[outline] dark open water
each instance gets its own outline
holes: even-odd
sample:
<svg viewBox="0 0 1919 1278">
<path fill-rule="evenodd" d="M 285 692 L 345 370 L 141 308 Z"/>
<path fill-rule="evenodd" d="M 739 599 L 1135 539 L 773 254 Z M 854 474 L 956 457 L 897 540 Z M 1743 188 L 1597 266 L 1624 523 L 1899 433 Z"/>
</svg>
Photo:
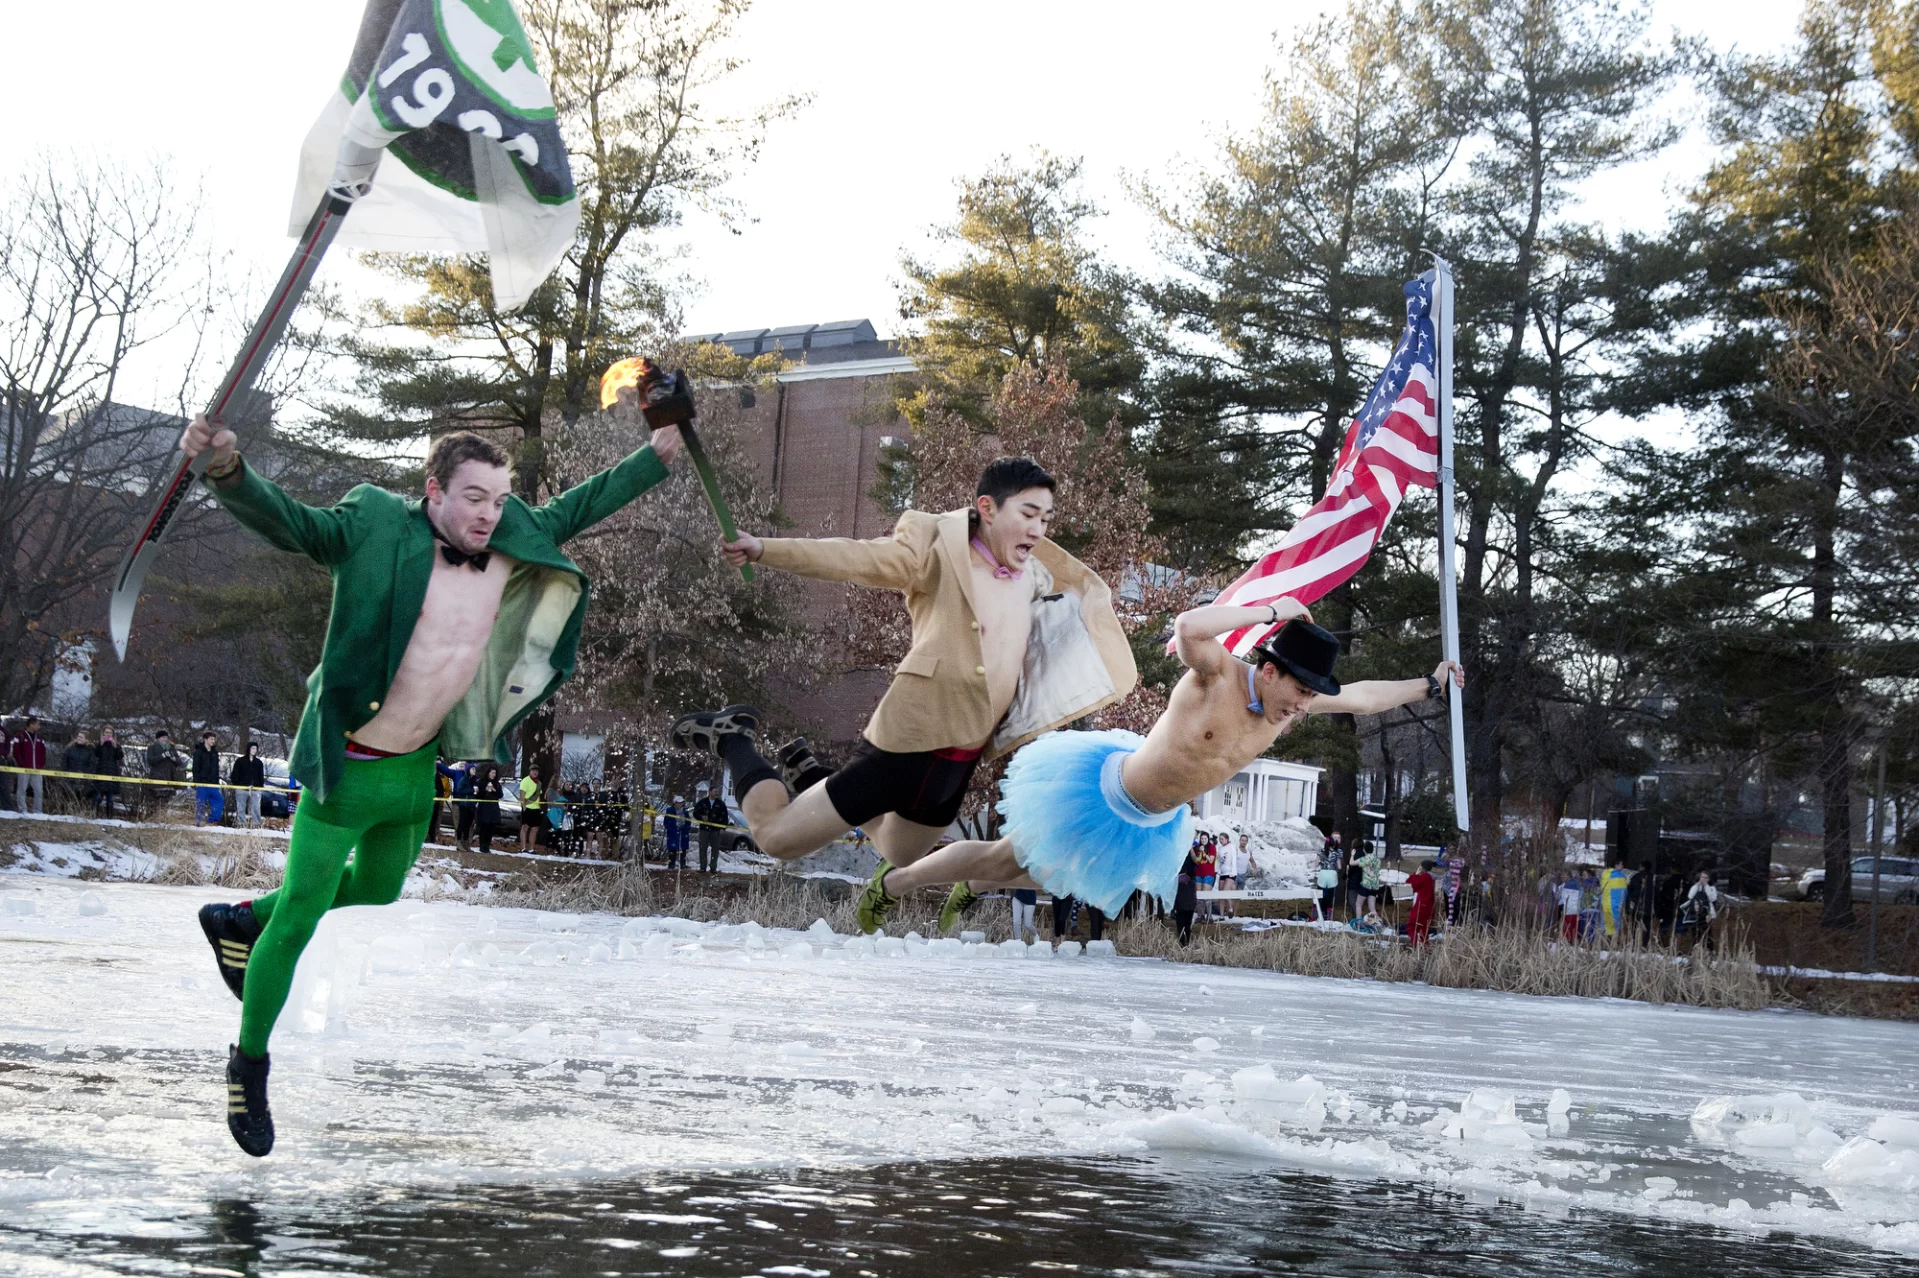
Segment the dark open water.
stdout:
<svg viewBox="0 0 1919 1278">
<path fill-rule="evenodd" d="M 1419 1189 L 1328 1179 L 1207 1159 L 1091 1161 L 1044 1160 L 894 1165 L 850 1170 L 694 1175 L 572 1187 L 484 1187 L 439 1194 L 381 1193 L 292 1207 L 227 1200 L 148 1217 L 135 1236 L 59 1234 L 0 1224 L 0 1272 L 252 1275 L 364 1274 L 432 1278 L 634 1275 L 789 1275 L 795 1278 L 950 1278 L 1004 1274 L 1287 1274 L 1577 1278 L 1646 1273 L 1659 1278 L 1919 1274 L 1919 1265 L 1819 1239 L 1761 1238 L 1584 1213 L 1556 1218 Z"/>
</svg>

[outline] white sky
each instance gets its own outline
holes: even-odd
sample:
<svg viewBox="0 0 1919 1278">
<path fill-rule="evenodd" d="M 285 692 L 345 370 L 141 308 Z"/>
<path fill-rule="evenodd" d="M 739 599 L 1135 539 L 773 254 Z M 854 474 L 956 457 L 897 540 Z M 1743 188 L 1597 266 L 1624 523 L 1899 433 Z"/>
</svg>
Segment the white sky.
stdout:
<svg viewBox="0 0 1919 1278">
<path fill-rule="evenodd" d="M 1193 9 L 981 0 L 959 5 L 903 5 L 894 0 L 770 0 L 746 18 L 738 52 L 749 60 L 732 91 L 752 101 L 812 92 L 813 104 L 773 133 L 760 163 L 733 188 L 754 220 L 737 234 L 697 217 L 682 232 L 697 290 L 686 310 L 688 332 L 870 317 L 884 335 L 897 331 L 897 263 L 902 250 L 921 250 L 928 225 L 951 218 L 957 179 L 1034 146 L 1085 158 L 1088 192 L 1111 213 L 1099 236 L 1116 260 L 1139 269 L 1152 267 L 1151 225 L 1126 196 L 1123 173 L 1176 184 L 1215 155 L 1220 134 L 1253 124 L 1276 40 L 1316 17 L 1323 5 L 1214 0 Z M 286 259 L 288 207 L 298 146 L 343 66 L 360 14 L 359 0 L 264 5 L 255 0 L 87 0 L 83 3 L 12 5 L 0 29 L 18 51 L 0 85 L 0 102 L 28 147 L 125 157 L 166 156 L 184 179 L 203 181 L 211 226 L 236 263 L 270 279 Z M 1789 40 L 1799 7 L 1795 0 L 1659 0 L 1653 29 L 1704 34 L 1716 48 L 1777 49 Z M 1695 141 L 1642 172 L 1610 178 L 1592 197 L 1591 212 L 1616 226 L 1656 224 L 1670 192 L 1696 172 L 1705 152 Z M 330 260 L 322 276 L 364 287 L 371 276 Z M 169 384 L 161 369 L 144 369 L 153 386 Z"/>
</svg>

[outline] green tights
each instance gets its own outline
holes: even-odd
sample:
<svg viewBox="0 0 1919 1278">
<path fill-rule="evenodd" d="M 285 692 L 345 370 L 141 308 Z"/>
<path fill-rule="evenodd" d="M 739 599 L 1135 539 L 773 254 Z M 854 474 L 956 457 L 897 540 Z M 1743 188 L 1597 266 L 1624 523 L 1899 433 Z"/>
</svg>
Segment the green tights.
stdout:
<svg viewBox="0 0 1919 1278">
<path fill-rule="evenodd" d="M 345 906 L 387 904 L 397 900 L 426 835 L 435 793 L 436 742 L 411 753 L 377 760 L 347 760 L 341 779 L 323 803 L 308 795 L 299 803 L 293 820 L 286 869 L 280 889 L 253 900 L 253 913 L 264 928 L 248 959 L 239 1046 L 248 1056 L 266 1055 L 269 1036 L 287 998 L 299 957 L 326 911 Z"/>
</svg>

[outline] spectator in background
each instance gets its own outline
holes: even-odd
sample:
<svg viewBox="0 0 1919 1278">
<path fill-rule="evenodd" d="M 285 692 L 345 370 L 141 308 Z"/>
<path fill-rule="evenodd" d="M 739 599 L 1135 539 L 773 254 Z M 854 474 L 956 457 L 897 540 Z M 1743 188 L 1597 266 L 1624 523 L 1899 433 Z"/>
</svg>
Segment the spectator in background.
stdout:
<svg viewBox="0 0 1919 1278">
<path fill-rule="evenodd" d="M 1683 888 L 1683 878 L 1678 872 L 1670 872 L 1656 877 L 1653 890 L 1655 918 L 1661 942 L 1676 935 L 1677 919 L 1680 899 Z"/>
<path fill-rule="evenodd" d="M 1216 865 L 1217 887 L 1221 892 L 1238 890 L 1243 873 L 1243 848 L 1246 838 L 1243 833 L 1236 842 L 1230 833 L 1218 844 Z M 1236 912 L 1236 902 L 1229 899 L 1216 902 L 1216 913 L 1223 917 L 1233 916 Z"/>
<path fill-rule="evenodd" d="M 1070 895 L 1063 896 L 1056 894 L 1052 898 L 1051 910 L 1052 932 L 1055 940 L 1065 940 L 1076 929 L 1080 903 L 1076 898 Z"/>
<path fill-rule="evenodd" d="M 1182 866 L 1178 877 L 1173 908 L 1173 915 L 1178 943 L 1182 948 L 1191 944 L 1192 924 L 1197 902 L 1196 894 L 1197 860 L 1190 851 Z"/>
<path fill-rule="evenodd" d="M 39 734 L 40 723 L 37 717 L 29 716 L 11 742 L 11 758 L 16 768 L 44 771 L 48 765 L 48 753 L 46 744 Z M 45 777 L 32 772 L 21 771 L 15 774 L 15 796 L 17 809 L 23 814 L 30 812 L 44 813 Z M 33 804 L 29 808 L 29 795 Z"/>
<path fill-rule="evenodd" d="M 1617 938 L 1624 929 L 1627 916 L 1626 901 L 1632 877 L 1625 867 L 1625 859 L 1621 855 L 1608 866 L 1600 880 L 1600 904 L 1604 935 L 1609 940 Z"/>
<path fill-rule="evenodd" d="M 1582 892 L 1580 871 L 1576 868 L 1558 887 L 1557 894 L 1562 939 L 1568 942 L 1577 942 L 1579 935 L 1579 921 Z"/>
<path fill-rule="evenodd" d="M 1650 861 L 1642 861 L 1638 870 L 1632 874 L 1625 891 L 1624 906 L 1626 926 L 1642 945 L 1650 944 L 1653 921 L 1653 878 Z"/>
<path fill-rule="evenodd" d="M 536 763 L 528 767 L 525 776 L 518 782 L 518 794 L 521 806 L 519 821 L 520 851 L 525 852 L 535 851 L 543 821 L 540 809 L 540 797 L 542 790 L 540 770 Z"/>
<path fill-rule="evenodd" d="M 216 734 L 208 729 L 201 734 L 200 743 L 194 748 L 192 758 L 192 779 L 195 784 L 195 825 L 219 824 L 224 814 L 220 788 L 220 761 Z"/>
<path fill-rule="evenodd" d="M 114 802 L 120 791 L 119 777 L 123 774 L 124 754 L 111 727 L 102 729 L 100 744 L 96 747 L 95 773 L 102 778 L 94 787 L 94 799 L 96 814 L 111 818 Z"/>
<path fill-rule="evenodd" d="M 1029 888 L 1013 889 L 1011 896 L 1012 920 L 1012 939 L 1025 941 L 1027 931 L 1031 932 L 1035 942 L 1040 936 L 1034 919 L 1037 900 L 1037 892 Z"/>
<path fill-rule="evenodd" d="M 700 796 L 695 802 L 692 812 L 698 844 L 699 863 L 702 873 L 717 872 L 721 834 L 728 823 L 729 815 L 725 804 L 705 782 L 699 786 Z"/>
<path fill-rule="evenodd" d="M 1710 871 L 1701 870 L 1688 890 L 1679 915 L 1680 932 L 1693 937 L 1695 947 L 1702 942 L 1710 953 L 1715 947 L 1713 924 L 1717 917 L 1717 902 L 1719 894 L 1713 883 Z"/>
<path fill-rule="evenodd" d="M 655 846 L 656 824 L 656 815 L 649 802 L 642 810 L 639 816 L 639 858 L 642 866 L 652 853 Z"/>
<path fill-rule="evenodd" d="M 1334 917 L 1342 873 L 1341 852 L 1336 835 L 1327 839 L 1323 844 L 1316 872 L 1315 884 L 1319 891 L 1318 909 L 1322 921 L 1330 921 Z"/>
<path fill-rule="evenodd" d="M 260 758 L 258 743 L 250 741 L 245 755 L 236 757 L 229 769 L 228 782 L 235 789 L 236 825 L 251 828 L 261 825 L 261 808 L 262 790 L 265 784 L 264 761 Z"/>
<path fill-rule="evenodd" d="M 455 845 L 462 852 L 469 851 L 476 814 L 476 805 L 468 800 L 474 799 L 474 781 L 478 765 L 463 761 L 455 761 L 448 769 L 451 791 L 450 800 L 454 809 Z"/>
<path fill-rule="evenodd" d="M 62 778 L 60 789 L 68 796 L 68 802 L 74 812 L 83 812 L 92 797 L 91 783 L 80 779 L 81 776 L 91 776 L 95 770 L 97 755 L 85 731 L 76 731 L 62 753 L 59 771 L 77 775 Z"/>
<path fill-rule="evenodd" d="M 1408 885 L 1413 893 L 1407 928 L 1408 941 L 1415 949 L 1428 943 L 1435 912 L 1436 884 L 1432 872 L 1436 867 L 1436 862 L 1429 859 L 1421 862 L 1419 870 L 1408 878 Z"/>
<path fill-rule="evenodd" d="M 145 751 L 148 780 L 166 782 L 178 780 L 186 760 L 165 729 L 155 731 L 154 738 Z M 143 806 L 150 812 L 164 811 L 174 791 L 167 785 L 149 785 L 142 788 L 145 799 Z"/>
<path fill-rule="evenodd" d="M 1217 885 L 1217 864 L 1218 852 L 1216 838 L 1211 834 L 1204 834 L 1201 839 L 1196 858 L 1196 890 L 1201 891 L 1212 891 Z M 1213 914 L 1217 906 L 1216 902 L 1207 900 L 1197 912 L 1203 917 Z"/>
<path fill-rule="evenodd" d="M 1361 855 L 1354 861 L 1360 872 L 1359 903 L 1361 915 L 1376 912 L 1381 889 L 1381 858 L 1370 841 L 1361 841 Z"/>
<path fill-rule="evenodd" d="M 675 794 L 663 813 L 664 834 L 668 870 L 685 868 L 689 843 L 689 815 L 683 796 Z"/>
<path fill-rule="evenodd" d="M 1590 940 L 1598 937 L 1600 928 L 1600 879 L 1596 867 L 1587 866 L 1581 868 L 1581 901 L 1579 921 L 1579 934 L 1581 939 Z"/>
<path fill-rule="evenodd" d="M 474 823 L 481 854 L 491 853 L 490 843 L 500 827 L 500 802 L 505 795 L 497 764 L 487 763 L 480 766 L 480 771 L 472 783 L 475 810 Z"/>
</svg>

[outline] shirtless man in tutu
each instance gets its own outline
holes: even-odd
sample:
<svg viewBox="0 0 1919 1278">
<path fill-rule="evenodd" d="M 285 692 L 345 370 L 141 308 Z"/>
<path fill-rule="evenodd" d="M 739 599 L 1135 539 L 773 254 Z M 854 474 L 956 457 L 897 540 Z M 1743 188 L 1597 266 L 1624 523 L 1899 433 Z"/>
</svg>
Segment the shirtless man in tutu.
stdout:
<svg viewBox="0 0 1919 1278">
<path fill-rule="evenodd" d="M 1448 683 L 1463 687 L 1463 669 L 1443 660 L 1431 675 L 1402 681 L 1365 681 L 1342 687 L 1332 674 L 1339 648 L 1335 636 L 1314 624 L 1305 606 L 1283 598 L 1268 606 L 1205 606 L 1181 614 L 1174 627 L 1178 654 L 1187 669 L 1147 739 L 1123 730 L 1050 732 L 1015 754 L 1002 783 L 1004 838 L 953 843 L 909 865 L 876 871 L 859 903 L 862 928 L 875 930 L 902 894 L 925 887 L 955 884 L 941 923 L 947 927 L 977 890 L 987 887 L 1039 888 L 1058 896 L 1072 895 L 1112 916 L 1140 889 L 1170 903 L 1180 866 L 1193 840 L 1190 801 L 1235 775 L 1307 714 L 1373 714 L 1423 699 L 1445 697 Z M 1232 656 L 1216 636 L 1250 626 L 1286 623 L 1252 652 L 1251 664 Z"/>
</svg>

